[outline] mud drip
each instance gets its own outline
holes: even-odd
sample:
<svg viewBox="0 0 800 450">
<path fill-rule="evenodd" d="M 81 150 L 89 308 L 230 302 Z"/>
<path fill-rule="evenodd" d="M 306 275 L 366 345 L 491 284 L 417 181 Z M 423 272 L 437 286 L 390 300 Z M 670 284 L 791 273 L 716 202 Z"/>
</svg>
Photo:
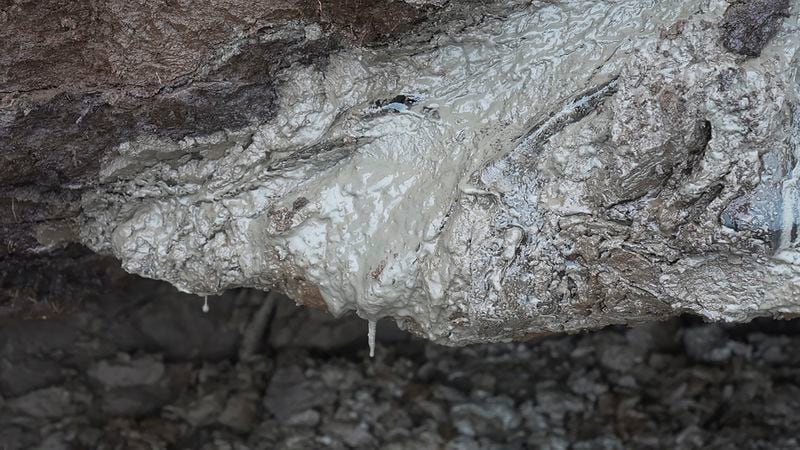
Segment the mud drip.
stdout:
<svg viewBox="0 0 800 450">
<path fill-rule="evenodd" d="M 369 354 L 373 359 L 375 351 L 376 329 L 377 322 L 374 320 L 369 320 L 368 327 L 368 332 Z"/>
<path fill-rule="evenodd" d="M 798 186 L 797 186 L 799 171 L 795 168 L 790 179 L 786 180 L 783 186 L 783 197 L 782 195 L 783 204 L 782 225 L 779 249 L 782 250 L 794 248 L 798 242 L 797 230 L 798 218 Z"/>
</svg>

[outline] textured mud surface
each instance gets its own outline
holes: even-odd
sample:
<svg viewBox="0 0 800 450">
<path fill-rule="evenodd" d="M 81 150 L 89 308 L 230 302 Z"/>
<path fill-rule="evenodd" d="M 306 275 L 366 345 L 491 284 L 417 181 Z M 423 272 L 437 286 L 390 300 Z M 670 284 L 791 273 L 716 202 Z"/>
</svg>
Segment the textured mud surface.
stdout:
<svg viewBox="0 0 800 450">
<path fill-rule="evenodd" d="M 56 315 L 62 306 L 23 300 L 51 287 L 21 275 L 29 266 L 44 270 L 72 264 L 64 246 L 77 241 L 99 254 L 117 257 L 126 271 L 169 282 L 182 291 L 202 296 L 242 287 L 282 291 L 303 304 L 341 314 L 352 312 L 371 322 L 390 316 L 403 328 L 440 343 L 506 342 L 538 335 L 649 321 L 689 312 L 722 322 L 799 313 L 798 253 L 800 129 L 797 0 L 655 0 L 527 2 L 365 1 L 281 1 L 264 5 L 231 1 L 196 3 L 171 2 L 163 7 L 115 2 L 18 2 L 0 5 L 0 96 L 0 208 L 0 270 L 5 315 Z"/>
<path fill-rule="evenodd" d="M 16 216 L 2 215 L 0 255 L 24 253 L 37 246 L 30 229 L 41 222 L 75 218 L 76 213 L 65 205 L 76 205 L 75 194 L 95 182 L 100 159 L 116 145 L 143 136 L 162 136 L 172 139 L 201 135 L 271 119 L 275 104 L 275 76 L 289 65 L 323 64 L 334 49 L 363 45 L 382 45 L 402 34 L 406 40 L 427 38 L 442 28 L 444 23 L 462 26 L 489 12 L 501 9 L 491 3 L 460 2 L 456 5 L 434 2 L 354 1 L 280 1 L 260 3 L 232 1 L 146 3 L 32 1 L 0 2 L 0 193 L 0 205 L 10 211 L 12 201 L 17 202 Z M 509 2 L 501 10 L 514 10 L 514 4 Z"/>
<path fill-rule="evenodd" d="M 794 449 L 800 447 L 797 436 L 800 383 L 800 325 L 795 321 L 758 321 L 747 325 L 725 326 L 688 319 L 540 340 L 522 344 L 494 344 L 452 349 L 420 341 L 380 323 L 376 359 L 367 358 L 364 321 L 354 317 L 336 321 L 327 315 L 282 301 L 271 302 L 263 292 L 243 291 L 210 298 L 210 313 L 201 313 L 201 300 L 159 283 L 125 278 L 129 290 L 113 289 L 57 320 L 20 321 L 0 327 L 0 441 L 7 450 L 38 448 L 68 449 L 165 448 L 220 449 L 513 449 L 546 448 L 560 449 L 687 448 Z"/>
<path fill-rule="evenodd" d="M 0 276 L 4 290 L 22 291 L 34 283 L 17 283 L 14 273 L 47 265 L 53 271 L 75 264 L 59 250 L 65 243 L 77 241 L 82 192 L 96 185 L 101 159 L 118 144 L 140 137 L 189 138 L 269 120 L 273 116 L 280 73 L 289 66 L 325 65 L 329 54 L 341 48 L 384 45 L 396 39 L 425 41 L 444 29 L 464 27 L 488 14 L 518 9 L 515 3 L 469 2 L 409 2 L 348 0 L 344 2 L 288 1 L 260 3 L 229 1 L 148 3 L 112 2 L 94 3 L 86 1 L 0 2 L 0 211 Z M 4 310 L 12 314 L 41 314 L 39 306 L 27 310 L 25 297 L 3 296 Z M 55 297 L 54 310 L 76 306 L 60 304 L 65 297 Z M 47 274 L 31 272 L 32 278 L 46 278 Z"/>
<path fill-rule="evenodd" d="M 102 161 L 98 185 L 83 196 L 80 237 L 92 250 L 117 256 L 127 271 L 168 281 L 183 291 L 203 295 L 237 287 L 278 288 L 299 301 L 340 314 L 351 310 L 369 321 L 392 316 L 405 328 L 438 342 L 454 344 L 522 339 L 532 334 L 577 330 L 693 312 L 715 320 L 745 321 L 758 316 L 788 314 L 798 310 L 795 222 L 799 210 L 795 169 L 800 143 L 797 76 L 800 42 L 796 15 L 787 17 L 791 4 L 707 1 L 656 2 L 632 0 L 616 3 L 577 1 L 532 4 L 502 16 L 483 15 L 479 21 L 412 45 L 400 42 L 378 48 L 347 48 L 329 55 L 325 65 L 292 65 L 276 90 L 274 119 L 248 127 L 232 128 L 195 138 L 141 137 L 119 145 Z M 759 30 L 757 51 L 730 49 L 737 36 Z M 755 41 L 740 45 L 752 50 Z"/>
</svg>

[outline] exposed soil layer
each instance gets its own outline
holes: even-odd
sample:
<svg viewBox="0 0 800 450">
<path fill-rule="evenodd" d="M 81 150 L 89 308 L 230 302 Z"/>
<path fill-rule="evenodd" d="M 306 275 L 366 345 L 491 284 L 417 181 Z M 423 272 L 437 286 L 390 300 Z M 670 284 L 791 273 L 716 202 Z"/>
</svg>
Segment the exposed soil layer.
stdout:
<svg viewBox="0 0 800 450">
<path fill-rule="evenodd" d="M 78 311 L 86 303 L 95 300 L 109 289 L 126 289 L 126 285 L 120 281 L 130 278 L 113 258 L 99 256 L 80 246 L 69 246 L 42 256 L 30 255 L 0 259 L 0 317 L 6 320 L 57 318 Z"/>
</svg>

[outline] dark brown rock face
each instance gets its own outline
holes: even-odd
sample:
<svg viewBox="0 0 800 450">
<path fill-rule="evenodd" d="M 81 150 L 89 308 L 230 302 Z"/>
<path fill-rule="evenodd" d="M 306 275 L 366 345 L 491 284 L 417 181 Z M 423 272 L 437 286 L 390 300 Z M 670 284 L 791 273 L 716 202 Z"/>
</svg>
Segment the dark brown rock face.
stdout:
<svg viewBox="0 0 800 450">
<path fill-rule="evenodd" d="M 403 2 L 333 2 L 325 7 L 319 2 L 293 0 L 263 3 L 238 1 L 174 2 L 15 2 L 3 7 L 0 13 L 0 144 L 3 148 L 0 186 L 28 184 L 55 185 L 89 175 L 97 166 L 97 161 L 110 146 L 145 133 L 163 134 L 173 138 L 202 134 L 228 127 L 241 127 L 250 120 L 267 120 L 274 107 L 273 78 L 278 70 L 296 62 L 309 63 L 322 60 L 340 42 L 373 42 L 388 34 L 400 32 L 422 17 L 422 10 Z M 263 44 L 264 35 L 282 27 L 290 19 L 318 23 L 335 34 L 320 41 L 306 44 L 303 33 L 286 33 Z M 245 49 L 219 66 L 224 53 Z"/>
<path fill-rule="evenodd" d="M 767 44 L 776 34 L 780 28 L 783 18 L 789 16 L 790 0 L 744 0 L 734 2 L 726 11 L 723 24 L 724 33 L 723 38 L 723 45 L 730 51 L 751 57 L 758 56 Z"/>
</svg>

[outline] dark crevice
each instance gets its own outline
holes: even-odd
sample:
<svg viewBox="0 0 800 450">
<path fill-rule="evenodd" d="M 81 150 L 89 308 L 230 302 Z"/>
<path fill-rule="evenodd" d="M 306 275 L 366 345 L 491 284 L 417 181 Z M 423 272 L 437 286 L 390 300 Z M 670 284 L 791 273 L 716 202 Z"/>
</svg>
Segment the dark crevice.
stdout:
<svg viewBox="0 0 800 450">
<path fill-rule="evenodd" d="M 706 120 L 701 123 L 699 127 L 700 139 L 700 145 L 690 149 L 686 164 L 683 170 L 683 176 L 690 176 L 698 167 L 705 157 L 706 152 L 713 137 L 712 134 L 712 126 L 710 121 Z"/>
<path fill-rule="evenodd" d="M 592 113 L 609 97 L 616 93 L 618 88 L 618 76 L 608 81 L 585 91 L 577 96 L 560 110 L 552 112 L 547 118 L 535 124 L 519 141 L 518 148 L 522 148 L 525 153 L 530 155 L 551 137 L 564 129 L 567 125 L 578 122 Z"/>
</svg>

